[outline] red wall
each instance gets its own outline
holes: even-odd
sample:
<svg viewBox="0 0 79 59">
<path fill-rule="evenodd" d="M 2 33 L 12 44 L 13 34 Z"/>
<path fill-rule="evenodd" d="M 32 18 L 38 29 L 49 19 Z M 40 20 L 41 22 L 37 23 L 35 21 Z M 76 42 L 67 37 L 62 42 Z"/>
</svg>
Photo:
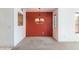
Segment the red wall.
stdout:
<svg viewBox="0 0 79 59">
<path fill-rule="evenodd" d="M 52 12 L 40 12 L 41 15 L 45 20 L 44 24 L 36 24 L 35 22 L 35 18 L 39 16 L 39 12 L 27 12 L 26 15 L 26 20 L 27 18 L 26 23 L 26 30 L 27 36 L 52 36 Z"/>
</svg>

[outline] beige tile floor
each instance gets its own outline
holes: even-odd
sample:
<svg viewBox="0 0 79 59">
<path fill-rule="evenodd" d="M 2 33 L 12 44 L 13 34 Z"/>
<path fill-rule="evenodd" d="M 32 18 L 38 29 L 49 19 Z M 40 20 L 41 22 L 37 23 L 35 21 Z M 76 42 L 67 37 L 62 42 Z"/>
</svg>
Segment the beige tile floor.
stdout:
<svg viewBox="0 0 79 59">
<path fill-rule="evenodd" d="M 0 48 L 0 50 L 11 50 L 11 48 Z"/>
<path fill-rule="evenodd" d="M 58 42 L 53 39 L 54 38 L 48 37 L 28 37 L 24 39 L 17 45 L 17 46 L 12 49 L 13 50 L 78 50 L 79 48 L 79 42 Z"/>
</svg>

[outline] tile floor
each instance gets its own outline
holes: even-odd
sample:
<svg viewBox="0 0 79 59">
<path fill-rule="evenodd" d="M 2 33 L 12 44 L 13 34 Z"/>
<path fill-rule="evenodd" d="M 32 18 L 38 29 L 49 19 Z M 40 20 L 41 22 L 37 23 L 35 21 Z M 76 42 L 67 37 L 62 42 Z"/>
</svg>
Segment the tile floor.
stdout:
<svg viewBox="0 0 79 59">
<path fill-rule="evenodd" d="M 17 45 L 17 46 L 12 49 L 13 50 L 78 50 L 79 48 L 79 42 L 58 42 L 53 39 L 54 38 L 48 37 L 28 37 L 24 39 Z"/>
</svg>

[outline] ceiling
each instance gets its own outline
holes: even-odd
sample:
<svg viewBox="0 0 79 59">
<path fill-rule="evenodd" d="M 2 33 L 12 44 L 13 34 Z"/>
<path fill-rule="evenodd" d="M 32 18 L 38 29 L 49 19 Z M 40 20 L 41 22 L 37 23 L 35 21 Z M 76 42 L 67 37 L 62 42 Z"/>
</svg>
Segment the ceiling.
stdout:
<svg viewBox="0 0 79 59">
<path fill-rule="evenodd" d="M 58 8 L 39 8 L 41 9 L 37 8 L 25 8 L 23 9 L 27 12 L 52 12 L 56 9 Z"/>
</svg>

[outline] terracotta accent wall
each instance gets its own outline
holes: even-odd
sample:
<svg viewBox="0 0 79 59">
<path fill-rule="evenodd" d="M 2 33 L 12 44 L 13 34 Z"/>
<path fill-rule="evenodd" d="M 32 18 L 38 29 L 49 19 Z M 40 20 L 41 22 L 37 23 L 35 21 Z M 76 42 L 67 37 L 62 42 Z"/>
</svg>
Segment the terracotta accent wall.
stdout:
<svg viewBox="0 0 79 59">
<path fill-rule="evenodd" d="M 53 23 L 52 20 L 53 19 L 52 16 L 53 15 L 52 12 L 40 12 L 40 14 L 45 20 L 46 21 L 42 24 L 36 24 L 35 22 L 35 18 L 39 16 L 39 12 L 27 12 L 26 15 L 26 33 L 27 35 L 25 36 L 52 36 L 52 30 L 53 32 L 52 26 L 53 28 L 52 23 Z"/>
</svg>

